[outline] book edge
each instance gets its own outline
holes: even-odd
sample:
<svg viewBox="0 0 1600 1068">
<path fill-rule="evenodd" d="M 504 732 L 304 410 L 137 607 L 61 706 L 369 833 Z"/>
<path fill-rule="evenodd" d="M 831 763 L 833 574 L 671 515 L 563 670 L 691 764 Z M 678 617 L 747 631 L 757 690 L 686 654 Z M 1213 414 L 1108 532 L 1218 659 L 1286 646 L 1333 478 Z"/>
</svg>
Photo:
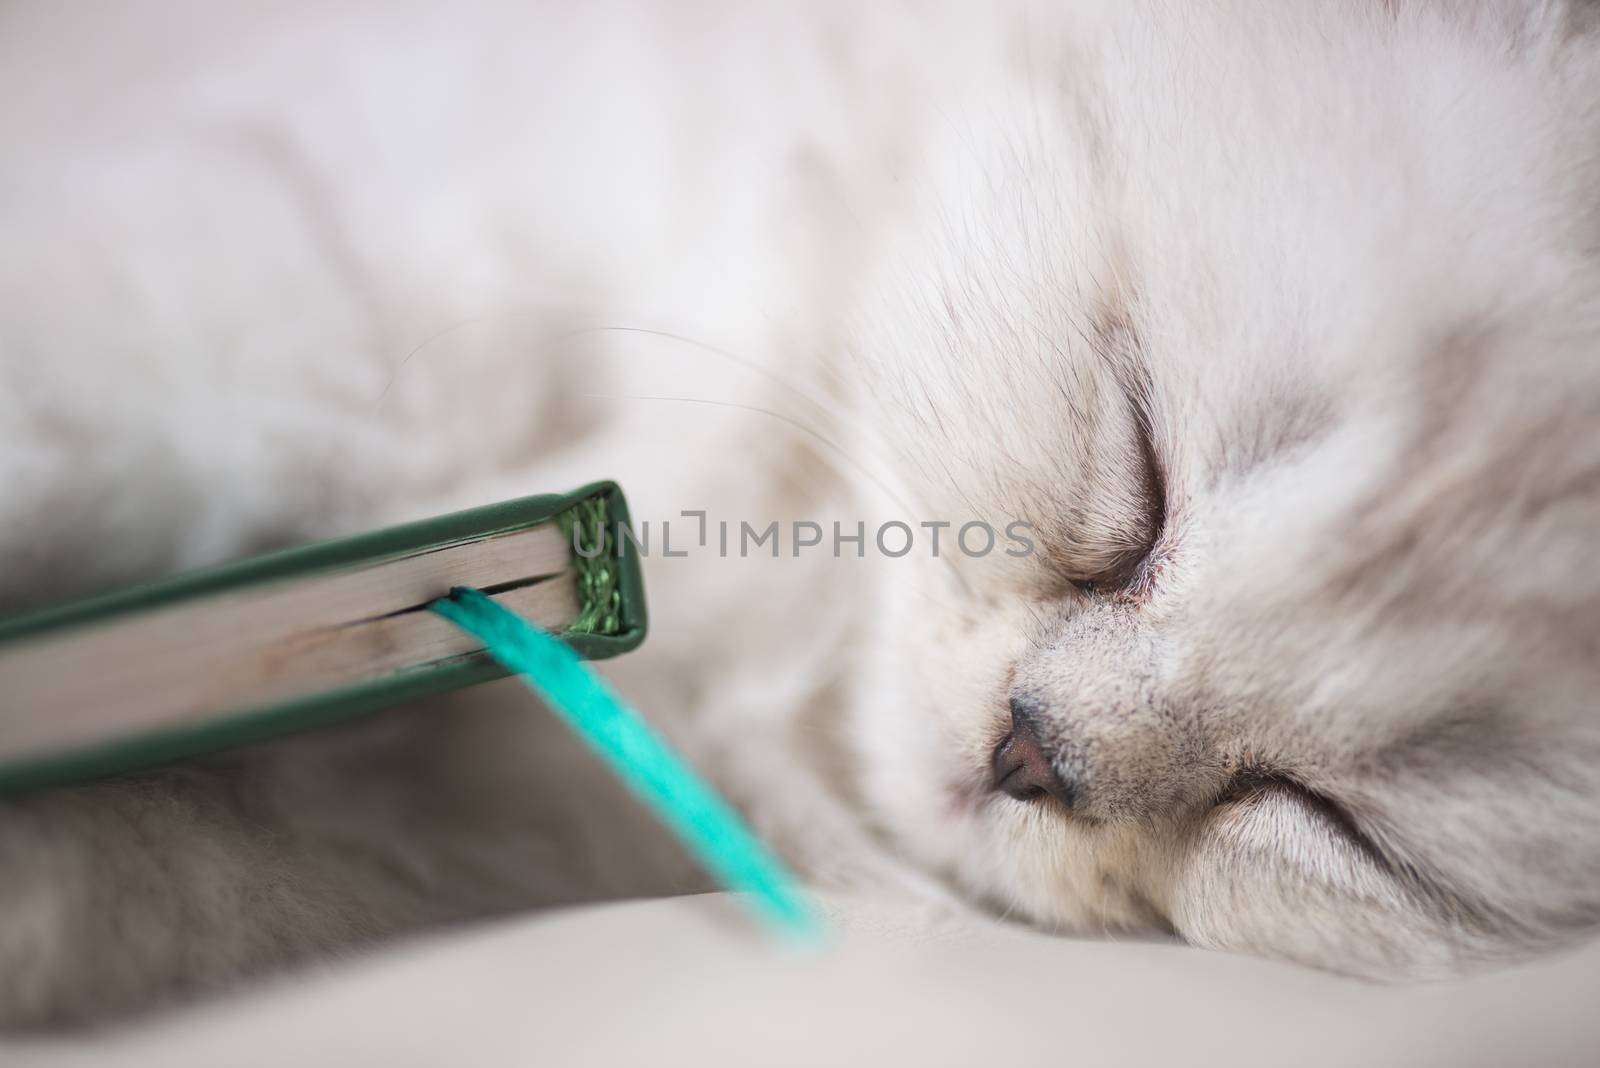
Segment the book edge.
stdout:
<svg viewBox="0 0 1600 1068">
<path fill-rule="evenodd" d="M 560 513 L 591 497 L 620 495 L 615 483 L 597 481 L 569 493 L 530 496 L 335 539 L 294 546 L 136 584 L 0 619 L 0 643 L 205 595 L 370 563 L 517 531 L 554 520 Z"/>
<path fill-rule="evenodd" d="M 631 529 L 631 517 L 623 494 L 615 482 L 599 480 L 567 493 L 526 497 L 360 535 L 293 548 L 81 600 L 0 621 L 0 642 L 204 594 L 421 550 L 432 544 L 455 544 L 548 522 L 576 503 L 597 497 L 603 500 L 609 530 Z M 0 765 L 0 796 L 12 796 L 42 788 L 137 770 L 350 720 L 402 701 L 427 697 L 508 676 L 508 672 L 484 652 L 475 652 L 348 687 L 263 708 L 231 713 L 204 723 L 137 733 L 103 744 Z M 563 632 L 558 636 L 584 659 L 599 660 L 633 650 L 644 640 L 648 627 L 640 559 L 631 538 L 621 537 L 613 550 L 618 570 L 618 629 L 612 633 Z"/>
</svg>

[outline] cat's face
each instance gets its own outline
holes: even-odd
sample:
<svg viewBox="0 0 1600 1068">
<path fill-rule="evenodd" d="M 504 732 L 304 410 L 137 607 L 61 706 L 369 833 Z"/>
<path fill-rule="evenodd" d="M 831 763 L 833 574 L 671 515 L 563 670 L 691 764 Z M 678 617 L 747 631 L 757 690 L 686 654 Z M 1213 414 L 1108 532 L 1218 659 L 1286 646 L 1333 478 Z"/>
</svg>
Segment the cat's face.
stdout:
<svg viewBox="0 0 1600 1068">
<path fill-rule="evenodd" d="M 1032 556 L 923 559 L 898 571 L 900 610 L 884 622 L 875 698 L 857 726 L 874 813 L 911 854 L 992 908 L 1062 929 L 1174 930 L 1187 940 L 1379 975 L 1444 973 L 1550 945 L 1600 921 L 1600 575 L 1591 558 L 1600 521 L 1600 185 L 1592 107 L 1552 73 L 1565 62 L 1420 22 L 1384 38 L 1362 21 L 1346 42 L 1264 25 L 1251 40 L 1184 27 L 1182 50 L 1110 46 L 1023 108 L 951 117 L 949 144 L 909 177 L 909 237 L 882 267 L 853 346 L 909 492 L 938 519 L 1032 524 Z"/>
</svg>

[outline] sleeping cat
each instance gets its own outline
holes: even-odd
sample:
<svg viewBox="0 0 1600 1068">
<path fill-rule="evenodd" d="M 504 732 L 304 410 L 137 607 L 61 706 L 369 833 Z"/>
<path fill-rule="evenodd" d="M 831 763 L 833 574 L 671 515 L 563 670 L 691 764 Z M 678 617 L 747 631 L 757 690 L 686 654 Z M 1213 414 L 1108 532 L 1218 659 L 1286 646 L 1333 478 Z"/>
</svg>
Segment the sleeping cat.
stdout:
<svg viewBox="0 0 1600 1068">
<path fill-rule="evenodd" d="M 611 675 L 811 880 L 995 912 L 1060 932 L 1142 932 L 1386 979 L 1454 975 L 1582 940 L 1600 919 L 1600 575 L 1590 561 L 1600 510 L 1600 48 L 1590 3 L 1312 2 L 1173 4 L 1150 2 L 944 9 L 459 5 L 410 8 L 8 5 L 0 15 L 0 232 L 0 603 L 10 609 L 280 545 L 611 476 L 686 555 L 647 554 L 653 637 Z M 170 768 L 0 803 L 0 1021 L 12 1028 L 98 1022 L 448 921 L 571 901 L 703 889 L 705 877 L 514 684 L 495 684 L 328 730 Z M 717 527 L 775 523 L 781 545 L 721 549 Z M 983 553 L 956 539 L 971 525 L 1026 536 Z"/>
</svg>

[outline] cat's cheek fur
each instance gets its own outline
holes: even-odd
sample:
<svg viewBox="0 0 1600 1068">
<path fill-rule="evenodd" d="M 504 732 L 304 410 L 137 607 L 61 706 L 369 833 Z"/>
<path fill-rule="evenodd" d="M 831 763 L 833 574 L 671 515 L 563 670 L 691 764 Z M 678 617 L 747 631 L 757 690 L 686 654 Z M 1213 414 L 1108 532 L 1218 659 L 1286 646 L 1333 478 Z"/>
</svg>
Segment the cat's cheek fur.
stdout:
<svg viewBox="0 0 1600 1068">
<path fill-rule="evenodd" d="M 1265 799 L 1216 811 L 1177 840 L 1171 848 L 1167 905 L 1175 931 L 1193 945 L 1285 958 L 1320 968 L 1336 963 L 1340 971 L 1378 979 L 1435 979 L 1482 968 L 1495 954 L 1448 919 L 1448 915 L 1413 896 L 1397 879 L 1324 828 L 1308 827 L 1293 810 L 1294 802 Z"/>
</svg>

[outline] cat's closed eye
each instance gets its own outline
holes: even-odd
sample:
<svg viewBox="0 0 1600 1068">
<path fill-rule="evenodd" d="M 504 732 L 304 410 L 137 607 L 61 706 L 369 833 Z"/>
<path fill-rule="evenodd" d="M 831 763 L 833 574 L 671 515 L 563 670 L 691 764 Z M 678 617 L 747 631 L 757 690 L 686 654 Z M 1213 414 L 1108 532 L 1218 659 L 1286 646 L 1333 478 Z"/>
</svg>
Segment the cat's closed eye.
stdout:
<svg viewBox="0 0 1600 1068">
<path fill-rule="evenodd" d="M 1118 544 L 1107 545 L 1100 554 L 1085 557 L 1095 562 L 1093 568 L 1066 573 L 1068 583 L 1086 596 L 1141 589 L 1149 577 L 1148 566 L 1167 533 L 1169 512 L 1167 478 L 1153 441 L 1149 419 L 1141 413 L 1134 418 L 1138 434 L 1135 460 L 1123 474 L 1123 480 L 1134 487 L 1116 506 L 1132 521 L 1118 524 L 1116 530 Z"/>
<path fill-rule="evenodd" d="M 1366 859 L 1388 871 L 1391 865 L 1386 855 L 1346 805 L 1328 794 L 1310 787 L 1296 777 L 1275 769 L 1259 766 L 1246 766 L 1237 772 L 1212 803 L 1213 810 L 1245 809 L 1275 802 L 1291 806 L 1296 815 L 1309 821 L 1352 848 Z"/>
</svg>

